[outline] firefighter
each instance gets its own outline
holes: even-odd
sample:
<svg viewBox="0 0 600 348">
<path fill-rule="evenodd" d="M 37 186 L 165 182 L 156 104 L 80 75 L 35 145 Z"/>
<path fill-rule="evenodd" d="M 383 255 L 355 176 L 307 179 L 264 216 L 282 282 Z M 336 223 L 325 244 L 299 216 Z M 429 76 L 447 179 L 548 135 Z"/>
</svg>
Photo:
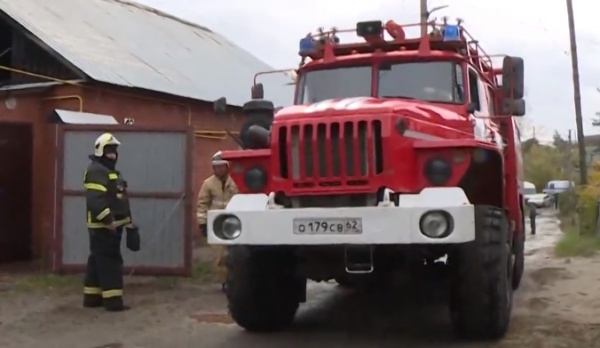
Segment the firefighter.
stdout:
<svg viewBox="0 0 600 348">
<path fill-rule="evenodd" d="M 238 189 L 236 185 L 229 175 L 229 162 L 223 159 L 220 151 L 213 155 L 212 160 L 213 175 L 206 179 L 203 183 L 200 190 L 197 203 L 197 217 L 200 230 L 205 237 L 207 236 L 207 210 L 224 209 L 232 196 L 238 193 Z M 225 283 L 227 271 L 225 263 L 226 249 L 224 246 L 213 246 L 212 248 L 216 253 L 215 266 L 216 273 L 222 285 L 222 290 L 225 291 Z"/>
<path fill-rule="evenodd" d="M 121 242 L 123 227 L 133 228 L 126 190 L 127 185 L 119 172 L 115 168 L 118 157 L 117 147 L 121 144 L 111 133 L 105 133 L 96 139 L 93 154 L 89 156 L 91 162 L 84 174 L 84 184 L 86 191 L 87 223 L 90 245 L 90 254 L 88 258 L 84 282 L 84 307 L 103 307 L 108 311 L 122 311 L 131 308 L 123 304 L 123 259 L 121 253 Z"/>
</svg>

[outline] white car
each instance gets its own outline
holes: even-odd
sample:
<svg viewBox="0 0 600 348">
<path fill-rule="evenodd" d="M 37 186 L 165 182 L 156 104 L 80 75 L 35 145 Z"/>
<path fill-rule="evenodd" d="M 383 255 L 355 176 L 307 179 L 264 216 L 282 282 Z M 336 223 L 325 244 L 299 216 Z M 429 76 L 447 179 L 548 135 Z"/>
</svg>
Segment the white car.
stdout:
<svg viewBox="0 0 600 348">
<path fill-rule="evenodd" d="M 553 180 L 548 182 L 546 186 L 543 190 L 543 193 L 550 194 L 555 194 L 564 192 L 571 188 L 575 187 L 575 183 L 573 181 L 563 180 Z"/>
<path fill-rule="evenodd" d="M 525 195 L 525 199 L 527 203 L 532 204 L 537 208 L 546 208 L 552 206 L 553 202 L 553 197 L 548 194 L 542 193 L 538 193 L 540 194 L 535 194 Z"/>
</svg>

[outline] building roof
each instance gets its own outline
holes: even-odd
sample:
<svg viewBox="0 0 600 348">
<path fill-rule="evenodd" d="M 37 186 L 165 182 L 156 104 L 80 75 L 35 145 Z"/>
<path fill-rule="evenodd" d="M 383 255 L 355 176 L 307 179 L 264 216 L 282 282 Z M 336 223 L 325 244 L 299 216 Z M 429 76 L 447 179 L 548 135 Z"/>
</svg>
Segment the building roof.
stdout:
<svg viewBox="0 0 600 348">
<path fill-rule="evenodd" d="M 0 0 L 0 9 L 47 45 L 60 56 L 70 62 L 93 80 L 115 85 L 145 89 L 195 99 L 212 101 L 224 95 L 232 105 L 241 105 L 250 98 L 250 88 L 255 73 L 273 69 L 268 65 L 217 33 L 199 25 L 191 23 L 143 5 L 122 0 Z M 290 81 L 283 75 L 271 75 L 264 79 L 266 98 L 271 99 L 277 105 L 287 105 L 292 101 L 291 88 L 283 86 Z"/>
</svg>

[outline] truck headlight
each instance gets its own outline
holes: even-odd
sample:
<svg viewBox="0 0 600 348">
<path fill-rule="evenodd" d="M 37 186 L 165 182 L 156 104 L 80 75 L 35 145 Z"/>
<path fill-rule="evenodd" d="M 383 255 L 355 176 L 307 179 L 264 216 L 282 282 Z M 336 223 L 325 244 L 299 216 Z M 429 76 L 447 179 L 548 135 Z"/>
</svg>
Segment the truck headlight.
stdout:
<svg viewBox="0 0 600 348">
<path fill-rule="evenodd" d="M 434 185 L 443 185 L 451 178 L 452 174 L 452 165 L 447 161 L 443 159 L 439 158 L 432 158 L 425 163 L 424 170 L 424 175 L 429 182 Z"/>
<path fill-rule="evenodd" d="M 237 238 L 241 235 L 242 231 L 242 225 L 240 219 L 233 215 L 221 215 L 214 220 L 213 225 L 213 229 L 216 236 L 221 239 L 228 240 L 232 240 Z"/>
<path fill-rule="evenodd" d="M 267 175 L 266 171 L 259 167 L 255 167 L 248 170 L 244 175 L 244 183 L 248 189 L 254 192 L 258 192 L 262 191 L 265 187 L 267 183 Z"/>
<path fill-rule="evenodd" d="M 437 239 L 444 238 L 451 234 L 453 229 L 453 220 L 451 216 L 446 212 L 442 211 L 431 211 L 422 215 L 420 222 L 420 227 L 422 234 L 430 238 L 435 238 Z"/>
</svg>

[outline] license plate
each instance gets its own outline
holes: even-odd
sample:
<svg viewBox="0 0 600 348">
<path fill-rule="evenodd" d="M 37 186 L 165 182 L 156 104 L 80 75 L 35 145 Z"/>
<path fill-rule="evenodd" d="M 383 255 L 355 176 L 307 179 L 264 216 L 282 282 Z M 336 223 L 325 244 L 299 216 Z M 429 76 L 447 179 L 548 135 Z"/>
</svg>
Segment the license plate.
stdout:
<svg viewBox="0 0 600 348">
<path fill-rule="evenodd" d="M 363 234 L 362 222 L 361 218 L 305 218 L 301 219 L 293 219 L 293 234 L 307 235 L 324 234 L 333 235 L 356 234 Z"/>
</svg>

